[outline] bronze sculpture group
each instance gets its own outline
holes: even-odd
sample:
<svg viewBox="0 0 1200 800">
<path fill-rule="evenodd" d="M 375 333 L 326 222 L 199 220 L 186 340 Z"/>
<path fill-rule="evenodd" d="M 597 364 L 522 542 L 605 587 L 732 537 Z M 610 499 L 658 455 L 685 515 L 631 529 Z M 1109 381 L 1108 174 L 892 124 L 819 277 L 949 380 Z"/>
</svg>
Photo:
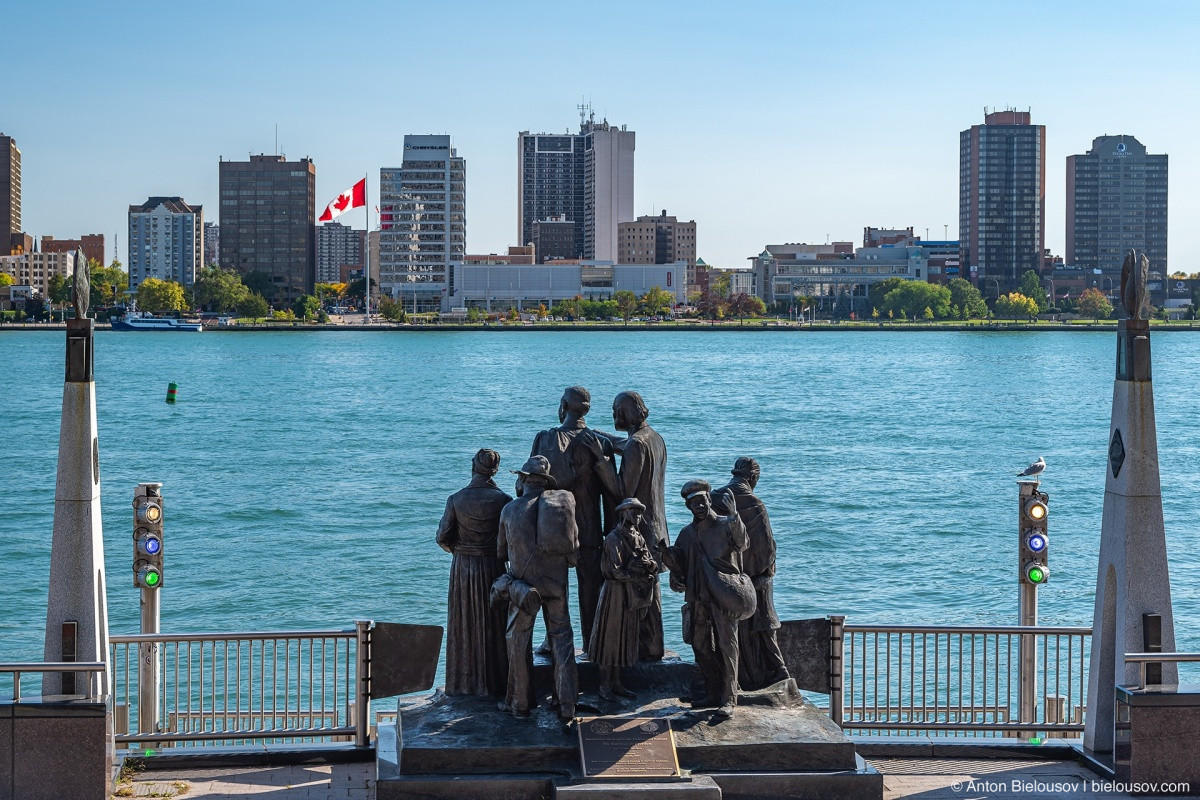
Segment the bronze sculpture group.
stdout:
<svg viewBox="0 0 1200 800">
<path fill-rule="evenodd" d="M 568 599 L 568 570 L 575 568 L 584 653 L 600 670 L 600 698 L 634 697 L 621 680 L 621 669 L 665 656 L 659 573 L 670 570 L 670 588 L 684 594 L 684 641 L 691 644 L 704 679 L 704 693 L 691 699 L 693 706 L 715 708 L 714 720 L 731 717 L 740 688 L 760 689 L 789 678 L 774 632 L 779 627 L 772 596 L 776 546 L 766 509 L 753 493 L 760 472 L 752 458 L 737 458 L 731 483 L 715 491 L 706 481 L 687 481 L 680 494 L 694 517 L 671 544 L 666 525 L 665 479 L 666 449 L 663 438 L 646 423 L 650 413 L 638 392 L 621 392 L 613 401 L 614 425 L 625 437 L 588 428 L 584 418 L 590 410 L 591 396 L 583 387 L 568 387 L 559 404 L 559 426 L 536 434 L 528 461 L 517 471 L 516 498 L 508 496 L 493 480 L 501 458 L 494 450 L 480 450 L 474 458 L 470 484 L 448 498 L 436 542 L 453 555 L 448 602 L 446 694 L 502 698 L 499 708 L 524 717 L 533 709 L 533 629 L 539 612 L 545 621 L 546 641 L 537 649 L 553 660 L 554 705 L 563 720 L 573 719 L 578 695 L 574 636 Z"/>
</svg>

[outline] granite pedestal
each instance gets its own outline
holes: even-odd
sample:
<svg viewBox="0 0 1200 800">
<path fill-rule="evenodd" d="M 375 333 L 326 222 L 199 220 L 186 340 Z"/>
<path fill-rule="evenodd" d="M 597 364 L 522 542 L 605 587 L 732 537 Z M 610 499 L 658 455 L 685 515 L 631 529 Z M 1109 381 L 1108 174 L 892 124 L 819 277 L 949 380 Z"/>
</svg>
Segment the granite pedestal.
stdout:
<svg viewBox="0 0 1200 800">
<path fill-rule="evenodd" d="M 485 698 L 447 697 L 440 693 L 415 701 L 400 703 L 397 725 L 379 730 L 377 798 L 452 798 L 485 797 L 489 800 L 527 800 L 556 797 L 601 798 L 695 797 L 699 798 L 818 797 L 835 793 L 850 800 L 877 800 L 882 797 L 882 778 L 855 755 L 853 744 L 833 721 L 803 698 L 791 680 L 740 697 L 732 720 L 714 720 L 714 709 L 693 709 L 679 697 L 691 694 L 696 666 L 674 658 L 625 670 L 622 682 L 639 696 L 633 700 L 606 702 L 598 696 L 596 667 L 584 661 L 579 664 L 581 695 L 576 709 L 579 715 L 670 718 L 684 781 L 602 783 L 582 780 L 577 735 L 564 727 L 549 704 L 549 664 L 535 664 L 539 705 L 528 718 L 515 718 Z"/>
<path fill-rule="evenodd" d="M 1152 685 L 1141 689 L 1117 687 L 1114 762 L 1116 780 L 1125 783 L 1160 784 L 1169 783 L 1189 784 L 1192 794 L 1200 791 L 1200 760 L 1197 756 L 1197 743 L 1200 739 L 1200 685 Z"/>
<path fill-rule="evenodd" d="M 111 790 L 112 749 L 106 702 L 56 696 L 47 696 L 0 704 L 0 800 L 107 800 Z"/>
</svg>

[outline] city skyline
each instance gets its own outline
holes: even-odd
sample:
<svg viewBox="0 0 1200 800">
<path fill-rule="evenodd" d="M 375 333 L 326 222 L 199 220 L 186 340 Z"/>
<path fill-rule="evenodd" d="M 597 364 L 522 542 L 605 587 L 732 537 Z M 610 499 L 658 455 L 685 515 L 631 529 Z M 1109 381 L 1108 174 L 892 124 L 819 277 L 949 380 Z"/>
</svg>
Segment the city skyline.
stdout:
<svg viewBox="0 0 1200 800">
<path fill-rule="evenodd" d="M 399 163 L 404 134 L 448 133 L 471 166 L 467 252 L 504 252 L 515 232 L 518 166 L 512 143 L 520 131 L 576 131 L 579 104 L 589 98 L 598 118 L 625 124 L 638 133 L 634 216 L 668 212 L 698 222 L 698 255 L 711 265 L 740 268 L 768 242 L 855 240 L 863 226 L 907 227 L 935 239 L 958 237 L 958 133 L 980 121 L 983 108 L 1031 109 L 1036 123 L 1046 126 L 1046 244 L 1057 256 L 1065 253 L 1066 160 L 1103 135 L 1128 135 L 1171 158 L 1170 267 L 1190 272 L 1200 269 L 1200 245 L 1185 234 L 1200 205 L 1188 190 L 1200 177 L 1200 157 L 1187 146 L 1196 113 L 1189 103 L 1196 70 L 1188 48 L 1198 27 L 1196 11 L 1181 3 L 1159 3 L 1140 15 L 1119 4 L 924 6 L 902 19 L 884 4 L 863 4 L 849 11 L 802 4 L 756 3 L 732 15 L 712 4 L 667 4 L 639 11 L 645 24 L 626 26 L 628 3 L 613 3 L 605 19 L 570 8 L 552 17 L 474 3 L 400 10 L 380 4 L 333 15 L 317 4 L 290 5 L 288 15 L 217 2 L 201 8 L 171 8 L 154 17 L 69 3 L 11 10 L 13 83 L 23 97 L 55 96 L 70 113 L 3 109 L 0 126 L 22 148 L 24 229 L 39 237 L 104 233 L 109 252 L 126 261 L 125 210 L 148 196 L 180 196 L 210 208 L 219 208 L 217 161 L 275 152 L 275 125 L 279 125 L 279 151 L 292 160 L 310 156 L 316 164 L 318 205 L 366 174 L 370 206 L 377 205 L 379 168 Z M 453 28 L 461 57 L 447 64 L 440 84 L 391 79 L 388 29 L 401 19 L 407 29 Z M 202 76 L 187 94 L 159 90 L 141 76 L 140 66 L 169 55 Z M 405 43 L 418 63 L 445 44 L 417 37 Z M 545 40 L 571 41 L 570 53 L 515 42 Z M 595 69 L 548 69 L 566 57 Z M 360 213 L 342 221 L 360 228 Z"/>
</svg>

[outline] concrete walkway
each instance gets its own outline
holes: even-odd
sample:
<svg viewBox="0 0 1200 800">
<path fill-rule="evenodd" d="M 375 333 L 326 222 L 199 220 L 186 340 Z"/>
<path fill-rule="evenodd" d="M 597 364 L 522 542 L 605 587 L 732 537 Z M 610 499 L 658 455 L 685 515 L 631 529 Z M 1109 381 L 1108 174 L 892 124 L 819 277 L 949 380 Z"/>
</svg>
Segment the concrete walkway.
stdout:
<svg viewBox="0 0 1200 800">
<path fill-rule="evenodd" d="M 116 797 L 130 797 L 185 798 L 189 800 L 206 800 L 213 797 L 228 800 L 373 800 L 375 793 L 375 763 L 366 763 L 190 770 L 177 770 L 136 774 L 120 785 Z"/>
<path fill-rule="evenodd" d="M 1071 798 L 1089 800 L 1115 800 L 1132 797 L 1072 760 L 874 758 L 868 761 L 884 775 L 884 800 L 981 800 L 985 798 Z M 123 785 L 119 797 L 178 797 L 190 800 L 372 800 L 374 796 L 374 763 L 203 770 L 142 773 Z"/>
</svg>

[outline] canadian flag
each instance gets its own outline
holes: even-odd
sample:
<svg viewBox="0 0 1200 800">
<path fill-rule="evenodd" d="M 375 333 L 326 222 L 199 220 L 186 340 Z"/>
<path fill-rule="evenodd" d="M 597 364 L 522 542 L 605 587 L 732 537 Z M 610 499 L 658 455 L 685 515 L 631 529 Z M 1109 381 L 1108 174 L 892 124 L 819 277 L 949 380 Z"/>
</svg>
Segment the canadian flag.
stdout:
<svg viewBox="0 0 1200 800">
<path fill-rule="evenodd" d="M 341 214 L 353 208 L 364 207 L 366 203 L 366 178 L 364 178 L 340 194 L 334 201 L 329 204 L 318 220 L 322 222 L 331 221 Z"/>
</svg>

